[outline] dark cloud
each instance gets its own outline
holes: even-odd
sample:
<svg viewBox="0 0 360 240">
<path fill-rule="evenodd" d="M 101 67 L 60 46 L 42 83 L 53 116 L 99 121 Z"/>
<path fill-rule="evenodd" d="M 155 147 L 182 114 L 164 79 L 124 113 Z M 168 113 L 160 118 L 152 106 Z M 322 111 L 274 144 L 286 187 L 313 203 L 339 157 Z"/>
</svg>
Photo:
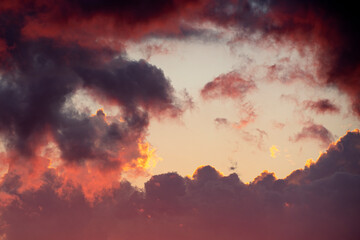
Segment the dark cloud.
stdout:
<svg viewBox="0 0 360 240">
<path fill-rule="evenodd" d="M 43 39 L 38 41 L 19 42 L 13 54 L 13 70 L 5 71 L 2 76 L 0 88 L 1 103 L 0 118 L 1 132 L 13 140 L 9 144 L 9 149 L 14 148 L 18 151 L 28 156 L 34 154 L 35 148 L 41 145 L 41 136 L 48 132 L 53 136 L 63 154 L 64 159 L 75 161 L 92 158 L 100 158 L 107 159 L 105 152 L 114 151 L 118 143 L 136 142 L 140 138 L 144 137 L 149 121 L 149 114 L 157 115 L 164 114 L 175 118 L 182 112 L 181 107 L 174 98 L 174 91 L 168 79 L 166 79 L 162 71 L 142 60 L 138 61 L 129 61 L 119 55 L 112 60 L 116 55 L 109 50 L 95 51 L 83 48 L 77 45 L 59 45 L 50 40 Z M 71 108 L 64 109 L 66 100 L 74 94 L 78 89 L 87 89 L 92 96 L 104 104 L 117 105 L 122 110 L 124 122 L 106 122 L 104 113 L 100 111 L 95 117 L 87 116 Z"/>
<path fill-rule="evenodd" d="M 330 113 L 339 113 L 340 111 L 339 107 L 334 104 L 328 99 L 320 99 L 316 101 L 308 100 L 303 102 L 304 108 L 312 110 L 319 114 Z"/>
<path fill-rule="evenodd" d="M 41 175 L 50 166 L 56 166 L 59 175 L 78 184 L 84 184 L 83 189 L 87 198 L 93 198 L 95 193 L 111 186 L 110 182 L 119 178 L 123 169 L 133 169 L 137 172 L 143 171 L 150 154 L 145 138 L 151 116 L 159 117 L 179 117 L 183 111 L 183 101 L 176 98 L 173 87 L 162 71 L 144 60 L 136 61 L 128 60 L 123 50 L 116 50 L 101 46 L 94 48 L 79 43 L 41 37 L 28 39 L 22 32 L 27 20 L 16 10 L 1 12 L 0 19 L 2 28 L 0 36 L 5 44 L 5 57 L 1 57 L 0 102 L 0 134 L 4 142 L 6 152 L 1 154 L 0 159 L 2 163 L 9 166 L 8 175 L 20 176 L 18 183 L 22 192 L 42 185 Z M 70 100 L 80 90 L 86 91 L 89 97 L 105 106 L 116 106 L 119 111 L 118 117 L 107 117 L 102 109 L 92 116 L 87 112 L 79 112 Z"/>
<path fill-rule="evenodd" d="M 326 152 L 322 154 L 317 160 L 316 164 L 312 164 L 303 170 L 295 172 L 288 176 L 290 182 L 293 178 L 297 182 L 304 182 L 316 180 L 322 178 L 329 177 L 337 172 L 345 172 L 357 175 L 359 175 L 359 163 L 360 159 L 357 156 L 359 149 L 360 144 L 359 135 L 359 130 L 354 130 L 356 131 L 349 132 L 344 136 L 334 143 L 330 145 Z"/>
<path fill-rule="evenodd" d="M 290 79 L 300 79 L 329 86 L 335 86 L 350 96 L 354 113 L 359 115 L 359 64 L 360 49 L 357 44 L 360 39 L 360 35 L 357 30 L 360 24 L 357 12 L 349 1 L 341 2 L 333 0 L 325 2 L 321 0 L 311 1 L 289 1 L 279 0 L 269 1 L 255 0 L 247 1 L 243 0 L 231 1 L 206 0 L 168 1 L 159 0 L 155 1 L 139 0 L 130 2 L 122 1 L 60 1 L 55 4 L 39 0 L 28 0 L 24 1 L 3 1 L 0 7 L 2 29 L 0 33 L 0 50 L 4 64 L 9 64 L 6 56 L 11 52 L 19 38 L 34 39 L 41 37 L 53 38 L 63 41 L 76 41 L 79 45 L 95 48 L 108 46 L 114 49 L 123 49 L 125 40 L 138 40 L 149 37 L 168 37 L 183 38 L 189 36 L 197 36 L 204 39 L 210 39 L 207 35 L 209 29 L 200 30 L 203 23 L 212 23 L 218 26 L 236 29 L 240 39 L 248 39 L 255 34 L 265 41 L 281 45 L 284 41 L 292 43 L 304 55 L 303 47 L 314 46 L 317 66 L 316 74 L 311 74 L 295 66 L 289 75 Z M 276 63 L 273 67 L 275 71 L 282 64 Z M 196 25 L 200 25 L 199 29 L 192 26 Z"/>
<path fill-rule="evenodd" d="M 43 183 L 40 188 L 27 191 L 21 193 L 17 191 L 16 178 L 6 174 L 1 185 L 2 199 L 11 199 L 1 205 L 2 237 L 9 240 L 24 239 L 74 239 L 85 238 L 93 240 L 102 239 L 115 239 L 120 236 L 126 240 L 170 238 L 175 239 L 231 239 L 235 236 L 250 239 L 265 239 L 269 236 L 278 239 L 338 239 L 344 237 L 348 239 L 359 239 L 360 233 L 357 224 L 359 220 L 360 182 L 359 147 L 360 135 L 359 130 L 350 132 L 333 144 L 311 165 L 294 172 L 284 179 L 277 179 L 274 173 L 265 171 L 248 184 L 243 184 L 236 174 L 225 176 L 210 166 L 199 167 L 192 177 L 182 177 L 175 173 L 168 173 L 154 176 L 146 183 L 144 192 L 133 187 L 127 182 L 116 183 L 92 202 L 88 202 L 81 187 L 77 186 L 57 175 L 54 169 L 49 169 L 42 174 Z"/>
<path fill-rule="evenodd" d="M 289 139 L 290 140 L 294 142 L 297 142 L 304 139 L 314 139 L 320 141 L 322 147 L 323 146 L 324 147 L 328 145 L 334 140 L 334 136 L 332 134 L 328 129 L 321 125 L 310 122 L 307 125 L 303 127 L 301 131 L 294 136 Z"/>
<path fill-rule="evenodd" d="M 226 28 L 230 26 L 239 28 L 238 37 L 239 41 L 248 41 L 254 34 L 269 44 L 274 43 L 280 46 L 284 43 L 290 43 L 300 50 L 300 54 L 306 55 L 304 50 L 306 46 L 315 46 L 312 51 L 316 57 L 317 71 L 313 74 L 293 65 L 291 69 L 286 69 L 287 75 L 286 82 L 291 82 L 295 79 L 300 79 L 309 84 L 319 84 L 336 87 L 350 96 L 354 113 L 359 116 L 360 70 L 360 48 L 358 44 L 360 37 L 359 30 L 360 24 L 357 11 L 352 1 L 339 2 L 335 0 L 327 1 L 318 0 L 312 1 L 302 1 L 298 0 L 290 1 L 279 0 L 269 1 L 256 0 L 252 1 L 214 1 L 208 2 L 203 11 L 203 18 L 211 21 Z M 283 68 L 283 64 L 279 62 L 269 67 L 269 78 L 284 81 L 277 73 Z"/>
</svg>

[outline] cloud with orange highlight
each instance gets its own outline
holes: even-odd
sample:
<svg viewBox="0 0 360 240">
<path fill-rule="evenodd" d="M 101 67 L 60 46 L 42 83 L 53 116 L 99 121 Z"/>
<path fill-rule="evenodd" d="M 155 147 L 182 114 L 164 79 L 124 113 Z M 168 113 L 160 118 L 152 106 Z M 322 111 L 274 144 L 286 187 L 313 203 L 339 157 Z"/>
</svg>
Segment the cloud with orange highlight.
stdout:
<svg viewBox="0 0 360 240">
<path fill-rule="evenodd" d="M 85 47 L 76 43 L 58 42 L 54 39 L 24 39 L 19 28 L 13 28 L 13 45 L 7 59 L 8 64 L 1 64 L 0 95 L 0 133 L 2 139 L 6 139 L 5 152 L 1 154 L 1 161 L 8 165 L 8 175 L 19 176 L 19 184 L 23 186 L 22 190 L 40 187 L 43 180 L 40 176 L 51 166 L 66 180 L 83 186 L 92 195 L 119 180 L 123 168 L 133 168 L 135 172 L 143 172 L 148 160 L 139 146 L 145 144 L 150 117 L 178 118 L 185 109 L 184 101 L 176 97 L 170 80 L 165 77 L 162 70 L 148 63 L 144 60 L 132 61 L 115 51 L 107 48 L 95 49 Z M 94 115 L 79 111 L 73 104 L 68 104 L 68 100 L 72 98 L 78 90 L 85 90 L 91 99 L 105 106 L 115 106 L 120 112 L 118 118 L 108 117 L 101 109 Z"/>
<path fill-rule="evenodd" d="M 349 131 L 335 143 L 332 133 L 323 125 L 309 122 L 289 141 L 315 140 L 328 149 L 314 162 L 308 162 L 303 169 L 296 170 L 283 179 L 278 179 L 273 172 L 264 171 L 249 184 L 244 184 L 236 173 L 226 176 L 211 166 L 200 166 L 191 177 L 183 177 L 175 172 L 153 175 L 142 190 L 121 179 L 124 172 L 141 174 L 146 171 L 154 154 L 146 139 L 151 118 L 178 118 L 193 105 L 192 99 L 186 92 L 183 99 L 178 98 L 171 82 L 161 69 L 145 60 L 130 60 L 126 53 L 126 44 L 154 39 L 225 41 L 230 45 L 250 42 L 257 46 L 264 45 L 275 49 L 289 44 L 306 61 L 306 65 L 288 64 L 289 58 L 283 58 L 266 66 L 265 78 L 287 84 L 297 81 L 305 82 L 307 86 L 334 87 L 349 98 L 353 115 L 360 117 L 360 25 L 358 8 L 351 1 L 283 0 L 264 1 L 260 0 L 137 0 L 133 1 L 93 0 L 55 1 L 37 0 L 2 0 L 0 4 L 0 135 L 1 142 L 0 165 L 0 240 L 76 240 L 80 239 L 97 240 L 109 239 L 138 240 L 180 239 L 213 240 L 247 239 L 310 240 L 360 239 L 359 223 L 360 219 L 360 130 Z M 254 106 L 245 99 L 258 88 L 251 75 L 233 71 L 217 77 L 206 84 L 201 91 L 203 100 L 230 99 L 238 103 L 239 121 L 234 123 L 224 118 L 216 118 L 215 123 L 242 129 L 255 121 L 259 115 Z M 118 116 L 108 116 L 103 109 L 92 115 L 67 103 L 79 91 L 85 91 L 95 103 L 116 108 Z M 326 98 L 303 102 L 305 108 L 318 113 L 339 113 L 340 107 Z M 153 53 L 167 53 L 166 49 L 156 45 L 144 50 L 149 59 Z M 258 130 L 257 135 L 244 132 L 243 137 L 261 141 L 266 132 Z M 291 95 L 283 95 L 296 103 L 301 104 Z M 274 124 L 280 130 L 285 124 Z M 231 40 L 225 34 L 232 32 Z M 313 58 L 306 58 L 309 52 Z"/>
<path fill-rule="evenodd" d="M 231 239 L 235 236 L 255 240 L 265 239 L 270 235 L 277 239 L 325 239 L 334 240 L 344 237 L 348 239 L 357 239 L 360 235 L 357 224 L 360 219 L 358 214 L 360 197 L 360 170 L 358 162 L 360 138 L 359 129 L 348 133 L 330 146 L 315 162 L 293 172 L 284 179 L 278 179 L 273 172 L 265 171 L 248 184 L 243 183 L 235 173 L 225 176 L 211 166 L 200 166 L 191 177 L 183 177 L 175 172 L 156 175 L 146 182 L 144 192 L 126 182 L 117 182 L 90 201 L 85 197 L 84 189 L 78 187 L 55 173 L 54 169 L 48 169 L 42 176 L 44 180 L 40 188 L 19 192 L 19 179 L 16 175 L 6 174 L 1 183 L 0 205 L 1 221 L 0 235 L 7 240 L 34 239 L 84 239 L 96 240 L 103 239 L 115 239 L 120 236 L 125 240 L 156 239 L 211 239 Z"/>
</svg>

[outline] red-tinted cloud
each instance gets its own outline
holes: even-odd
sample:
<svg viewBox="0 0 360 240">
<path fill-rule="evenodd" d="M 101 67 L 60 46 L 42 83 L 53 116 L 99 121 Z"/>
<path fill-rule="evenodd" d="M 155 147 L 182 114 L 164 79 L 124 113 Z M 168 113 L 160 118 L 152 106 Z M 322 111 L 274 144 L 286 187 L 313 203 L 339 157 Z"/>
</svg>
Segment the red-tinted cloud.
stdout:
<svg viewBox="0 0 360 240">
<path fill-rule="evenodd" d="M 138 190 L 127 183 L 119 183 L 120 174 L 127 169 L 142 169 L 148 158 L 148 154 L 144 147 L 150 116 L 179 116 L 184 109 L 174 95 L 174 90 L 162 70 L 144 61 L 130 61 L 125 56 L 124 42 L 141 40 L 148 37 L 179 38 L 194 36 L 207 40 L 209 31 L 196 29 L 191 25 L 210 23 L 251 36 L 253 32 L 280 45 L 284 41 L 289 41 L 301 50 L 306 45 L 315 46 L 318 65 L 317 77 L 324 79 L 321 84 L 337 87 L 349 96 L 355 113 L 360 115 L 360 47 L 358 11 L 350 1 L 282 1 L 235 1 L 231 0 L 179 1 L 147 0 L 125 1 L 66 1 L 16 0 L 0 2 L 0 133 L 5 142 L 6 153 L 1 153 L 0 162 L 9 167 L 0 183 L 0 237 L 8 240 L 27 239 L 130 239 L 235 239 L 266 239 L 270 236 L 279 239 L 359 239 L 360 233 L 358 228 L 359 216 L 359 131 L 351 132 L 330 147 L 315 164 L 295 172 L 285 179 L 276 179 L 273 174 L 265 172 L 248 185 L 241 182 L 236 174 L 224 176 L 210 166 L 199 168 L 192 178 L 184 178 L 175 173 L 154 176 L 145 186 L 145 191 Z M 222 97 L 236 99 L 242 104 L 246 94 L 256 88 L 254 82 L 242 79 L 238 74 L 232 72 L 218 77 L 203 88 L 205 98 Z M 121 113 L 121 120 L 108 118 L 101 109 L 92 117 L 64 103 L 80 89 L 85 89 L 92 98 L 106 105 L 115 105 Z M 313 138 L 328 143 L 333 136 L 322 126 L 311 124 L 302 130 L 294 139 Z M 254 120 L 256 115 L 251 106 L 242 105 L 245 115 L 238 125 L 243 126 Z M 295 67 L 289 76 L 299 79 L 305 78 L 312 82 L 315 77 Z"/>
<path fill-rule="evenodd" d="M 235 72 L 229 72 L 229 73 L 221 75 L 216 78 L 212 81 L 206 84 L 201 91 L 201 95 L 204 100 L 228 98 L 232 99 L 238 102 L 240 107 L 240 118 L 239 122 L 233 123 L 232 126 L 240 129 L 255 121 L 257 115 L 252 104 L 248 102 L 244 102 L 246 95 L 253 91 L 257 88 L 254 81 L 250 80 L 244 80 L 239 73 Z M 223 121 L 220 122 L 215 120 L 217 124 L 218 123 L 226 123 Z"/>
<path fill-rule="evenodd" d="M 160 44 L 149 44 L 147 45 L 141 49 L 141 52 L 146 56 L 146 60 L 149 60 L 153 55 L 162 54 L 169 54 L 170 50 L 166 47 Z"/>
<path fill-rule="evenodd" d="M 256 33 L 257 39 L 263 40 L 268 44 L 274 44 L 280 48 L 284 42 L 299 50 L 300 55 L 306 56 L 306 48 L 310 47 L 312 52 L 315 56 L 314 62 L 309 65 L 316 66 L 315 71 L 310 73 L 296 66 L 291 66 L 291 69 L 283 69 L 286 73 L 286 80 L 277 74 L 284 66 L 281 62 L 271 65 L 269 69 L 269 78 L 292 83 L 294 79 L 304 81 L 311 84 L 319 84 L 327 86 L 335 86 L 351 98 L 353 111 L 356 115 L 360 115 L 360 100 L 359 96 L 360 90 L 360 48 L 358 44 L 360 37 L 358 29 L 360 25 L 358 17 L 358 12 L 351 1 L 340 2 L 335 0 L 328 1 L 314 0 L 300 0 L 288 1 L 284 0 L 266 1 L 210 1 L 203 12 L 204 18 L 224 27 L 235 27 L 239 28 L 238 37 L 241 41 L 252 41 L 252 33 Z"/>
<path fill-rule="evenodd" d="M 251 80 L 244 80 L 239 73 L 235 72 L 229 72 L 231 73 L 224 74 L 219 76 L 212 81 L 206 84 L 202 90 L 201 89 L 201 94 L 204 99 L 225 98 L 239 99 L 241 100 L 245 97 L 247 93 L 253 91 L 256 87 L 255 83 Z"/>
<path fill-rule="evenodd" d="M 238 30 L 239 38 L 246 39 L 256 33 L 261 39 L 268 40 L 280 46 L 284 42 L 291 42 L 293 46 L 300 50 L 300 54 L 305 54 L 304 47 L 311 46 L 316 56 L 316 73 L 310 74 L 303 70 L 296 67 L 290 71 L 289 78 L 304 79 L 308 82 L 314 82 L 337 87 L 350 96 L 354 113 L 359 115 L 359 95 L 360 91 L 359 76 L 360 49 L 358 45 L 360 35 L 357 30 L 360 24 L 357 12 L 350 1 L 342 2 L 333 0 L 326 2 L 318 0 L 314 1 L 286 1 L 282 0 L 268 1 L 261 1 L 227 0 L 223 1 L 209 0 L 166 1 L 158 0 L 154 1 L 140 0 L 129 3 L 125 1 L 59 1 L 55 4 L 40 0 L 27 0 L 25 1 L 2 1 L 0 8 L 2 29 L 0 33 L 0 51 L 6 54 L 17 46 L 19 39 L 29 39 L 50 38 L 68 42 L 75 42 L 79 45 L 94 48 L 100 48 L 105 46 L 118 50 L 124 48 L 123 42 L 127 40 L 138 40 L 149 37 L 165 37 L 185 38 L 189 36 L 197 36 L 208 41 L 207 31 L 202 31 L 190 26 L 209 23 L 226 28 Z M 9 64 L 7 58 L 2 57 L 3 64 Z M 278 64 L 273 67 L 277 68 Z"/>
<path fill-rule="evenodd" d="M 2 237 L 9 240 L 26 239 L 81 239 L 86 238 L 92 240 L 121 238 L 127 240 L 154 239 L 232 239 L 238 237 L 257 240 L 271 238 L 283 240 L 288 239 L 324 239 L 335 240 L 341 238 L 358 240 L 360 233 L 357 225 L 359 221 L 360 181 L 359 154 L 360 134 L 359 129 L 348 133 L 337 142 L 329 146 L 328 150 L 313 164 L 294 172 L 284 179 L 277 179 L 273 172 L 264 171 L 249 184 L 243 184 L 236 174 L 225 176 L 210 166 L 199 167 L 191 177 L 182 177 L 175 173 L 169 173 L 153 176 L 145 185 L 145 191 L 141 191 L 124 182 L 115 184 L 91 203 L 86 200 L 82 188 L 74 185 L 70 182 L 65 183 L 63 178 L 57 175 L 53 168 L 43 173 L 43 183 L 40 188 L 18 193 L 19 178 L 9 174 L 5 175 L 1 185 L 1 218 L 2 226 L 0 230 Z"/>
</svg>

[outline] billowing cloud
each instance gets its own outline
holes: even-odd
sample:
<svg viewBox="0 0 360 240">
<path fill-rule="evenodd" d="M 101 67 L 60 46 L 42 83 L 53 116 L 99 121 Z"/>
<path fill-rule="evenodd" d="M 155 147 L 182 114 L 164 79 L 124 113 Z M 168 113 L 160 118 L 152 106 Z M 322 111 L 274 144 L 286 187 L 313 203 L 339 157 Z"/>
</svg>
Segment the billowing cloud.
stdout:
<svg viewBox="0 0 360 240">
<path fill-rule="evenodd" d="M 185 38 L 190 35 L 209 40 L 207 34 L 210 30 L 203 26 L 207 23 L 227 29 L 234 29 L 236 33 L 236 38 L 245 41 L 257 39 L 263 40 L 270 44 L 280 45 L 285 42 L 291 42 L 294 47 L 299 49 L 300 54 L 304 54 L 304 49 L 308 46 L 312 48 L 316 58 L 316 69 L 312 75 L 302 69 L 294 67 L 289 75 L 297 79 L 320 83 L 326 86 L 335 86 L 351 98 L 353 112 L 359 115 L 359 95 L 360 91 L 359 76 L 360 49 L 358 45 L 360 37 L 357 30 L 360 26 L 360 22 L 357 17 L 358 13 L 351 2 L 341 2 L 333 0 L 325 2 L 318 0 L 292 1 L 276 0 L 272 1 L 246 0 L 226 1 L 208 0 L 165 1 L 161 0 L 152 1 L 140 0 L 130 2 L 124 1 L 72 1 L 62 0 L 54 4 L 39 0 L 28 0 L 24 1 L 3 1 L 0 6 L 2 31 L 0 33 L 0 51 L 2 55 L 1 60 L 7 63 L 6 56 L 16 44 L 16 39 L 21 36 L 27 39 L 36 39 L 40 37 L 59 39 L 65 41 L 76 42 L 80 45 L 95 48 L 107 46 L 116 49 L 124 49 L 124 40 L 140 40 L 144 38 L 159 37 L 168 37 Z M 279 64 L 275 64 L 273 68 L 277 68 Z"/>
<path fill-rule="evenodd" d="M 301 131 L 294 136 L 289 138 L 292 141 L 297 142 L 301 140 L 308 139 L 312 139 L 320 141 L 321 145 L 322 146 L 326 146 L 330 144 L 334 139 L 334 137 L 330 131 L 322 125 L 310 122 L 307 125 L 303 127 Z"/>
<path fill-rule="evenodd" d="M 359 220 L 360 182 L 359 154 L 360 134 L 359 129 L 348 133 L 333 144 L 312 164 L 295 171 L 283 179 L 277 179 L 273 172 L 264 171 L 249 184 L 243 184 L 236 174 L 225 176 L 210 166 L 199 167 L 191 177 L 182 177 L 173 172 L 154 176 L 146 183 L 144 192 L 125 182 L 114 184 L 112 188 L 103 192 L 94 202 L 89 202 L 84 196 L 82 189 L 64 181 L 53 169 L 49 169 L 41 175 L 44 180 L 40 188 L 18 193 L 19 178 L 10 174 L 5 175 L 1 185 L 1 217 L 2 225 L 0 229 L 2 238 L 10 240 L 25 239 L 79 239 L 86 238 L 92 240 L 122 238 L 126 240 L 149 239 L 231 239 L 235 236 L 248 239 L 263 239 L 269 237 L 279 239 L 338 239 L 344 237 L 348 239 L 357 239 L 360 235 L 357 224 Z"/>
<path fill-rule="evenodd" d="M 21 176 L 19 181 L 23 186 L 22 190 L 40 186 L 42 172 L 49 166 L 56 166 L 58 173 L 70 181 L 86 185 L 90 195 L 106 186 L 110 187 L 112 181 L 118 180 L 123 169 L 137 169 L 141 172 L 150 156 L 146 149 L 147 143 L 145 139 L 151 116 L 177 118 L 183 111 L 183 101 L 175 97 L 175 92 L 169 80 L 165 76 L 162 70 L 148 63 L 144 60 L 134 61 L 128 60 L 124 52 L 105 47 L 93 48 L 73 42 L 66 42 L 56 39 L 43 38 L 29 39 L 22 35 L 21 24 L 17 23 L 18 18 L 11 19 L 20 13 L 10 11 L 11 17 L 4 19 L 5 13 L 1 15 L 2 26 L 4 26 L 3 36 L 7 45 L 7 55 L 0 67 L 1 74 L 0 83 L 0 134 L 4 142 L 5 152 L 0 155 L 1 163 L 8 166 L 8 173 Z M 118 111 L 117 116 L 107 117 L 104 111 L 100 110 L 93 116 L 88 112 L 79 110 L 69 101 L 79 90 L 83 90 L 90 98 L 104 106 L 115 106 Z M 95 178 L 102 179 L 95 183 Z"/>
</svg>

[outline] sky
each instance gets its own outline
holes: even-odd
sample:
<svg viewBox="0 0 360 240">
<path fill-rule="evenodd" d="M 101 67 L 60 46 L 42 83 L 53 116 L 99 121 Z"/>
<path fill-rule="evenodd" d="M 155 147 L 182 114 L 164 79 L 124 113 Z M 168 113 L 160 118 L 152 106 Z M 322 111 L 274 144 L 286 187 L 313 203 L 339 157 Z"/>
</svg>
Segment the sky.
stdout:
<svg viewBox="0 0 360 240">
<path fill-rule="evenodd" d="M 223 240 L 292 239 L 359 239 L 360 203 L 360 39 L 358 12 L 351 1 L 293 0 L 144 0 L 126 1 L 96 0 L 86 1 L 4 0 L 0 5 L 0 240 L 43 239 L 135 240 L 140 239 L 160 240 L 165 239 Z"/>
</svg>

